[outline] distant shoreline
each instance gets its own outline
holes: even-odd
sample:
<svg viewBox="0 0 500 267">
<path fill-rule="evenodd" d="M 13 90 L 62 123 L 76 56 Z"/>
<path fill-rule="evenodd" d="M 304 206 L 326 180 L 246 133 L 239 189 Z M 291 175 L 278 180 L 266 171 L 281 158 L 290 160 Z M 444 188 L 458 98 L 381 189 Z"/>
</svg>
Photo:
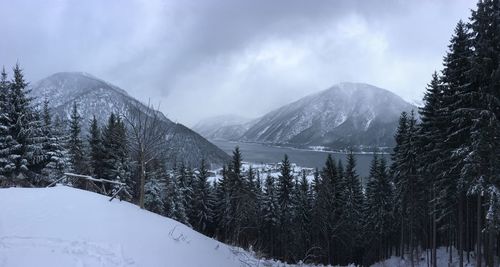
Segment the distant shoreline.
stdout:
<svg viewBox="0 0 500 267">
<path fill-rule="evenodd" d="M 255 144 L 271 147 L 278 148 L 292 149 L 295 150 L 303 151 L 318 152 L 334 154 L 348 154 L 349 152 L 350 151 L 334 150 L 317 149 L 309 148 L 302 148 L 291 146 L 277 144 L 269 143 L 264 143 L 252 141 L 237 141 L 229 140 L 217 139 L 209 140 L 210 141 L 219 141 L 238 144 L 238 143 Z M 355 155 L 367 155 L 380 154 L 389 155 L 392 153 L 388 152 L 384 152 L 380 151 L 381 152 L 363 151 L 353 151 L 352 153 Z M 316 146 L 319 147 L 321 146 Z M 389 149 L 391 148 L 386 148 Z"/>
</svg>

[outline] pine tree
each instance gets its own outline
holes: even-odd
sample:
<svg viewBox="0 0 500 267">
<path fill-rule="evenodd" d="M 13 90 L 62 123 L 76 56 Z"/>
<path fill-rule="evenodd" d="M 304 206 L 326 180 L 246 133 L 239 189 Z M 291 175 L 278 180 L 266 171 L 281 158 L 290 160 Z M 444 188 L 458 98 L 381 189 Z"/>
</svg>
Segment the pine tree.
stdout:
<svg viewBox="0 0 500 267">
<path fill-rule="evenodd" d="M 444 67 L 442 80 L 444 84 L 442 106 L 440 112 L 442 121 L 449 123 L 445 126 L 446 138 L 440 147 L 443 156 L 438 163 L 441 166 L 449 166 L 440 173 L 443 183 L 445 191 L 451 191 L 455 183 L 458 197 L 458 213 L 457 217 L 458 225 L 458 249 L 460 256 L 460 261 L 459 266 L 463 267 L 463 253 L 466 243 L 465 237 L 469 237 L 469 229 L 465 229 L 464 225 L 465 215 L 465 208 L 467 200 L 466 193 L 470 181 L 461 178 L 460 174 L 463 164 L 462 156 L 458 153 L 456 153 L 463 143 L 467 143 L 470 136 L 465 129 L 471 124 L 470 118 L 459 115 L 461 106 L 467 102 L 462 101 L 466 99 L 459 96 L 467 90 L 470 78 L 468 74 L 471 68 L 471 61 L 472 51 L 470 37 L 465 24 L 460 20 L 455 29 L 455 33 L 451 39 L 448 52 L 444 59 Z M 438 194 L 443 195 L 453 196 L 445 192 Z"/>
<path fill-rule="evenodd" d="M 295 249 L 298 255 L 304 258 L 307 252 L 311 247 L 311 231 L 310 233 L 312 216 L 311 212 L 312 208 L 312 196 L 306 174 L 305 170 L 303 170 L 300 181 L 295 189 L 295 193 L 294 218 L 293 220 L 294 224 L 294 232 L 293 236 L 295 237 Z"/>
<path fill-rule="evenodd" d="M 227 202 L 224 222 L 226 226 L 227 237 L 233 242 L 235 242 L 240 245 L 245 245 L 242 239 L 240 241 L 240 234 L 242 233 L 245 214 L 243 209 L 246 195 L 246 188 L 244 180 L 241 173 L 242 157 L 239 147 L 236 147 L 233 153 L 231 164 L 227 167 L 227 188 L 225 197 Z"/>
<path fill-rule="evenodd" d="M 215 212 L 216 236 L 221 240 L 226 241 L 229 235 L 227 226 L 230 220 L 229 213 L 229 179 L 227 173 L 227 167 L 224 165 L 221 171 L 221 177 L 216 182 L 215 191 L 216 199 L 215 208 Z"/>
<path fill-rule="evenodd" d="M 341 221 L 343 226 L 341 230 L 342 238 L 345 242 L 347 251 L 345 256 L 349 259 L 346 263 L 361 261 L 355 258 L 360 248 L 362 228 L 361 221 L 362 223 L 362 218 L 363 200 L 364 198 L 359 177 L 356 173 L 356 161 L 352 151 L 347 156 L 347 163 L 343 179 L 342 180 L 340 188 L 340 197 L 344 205 L 342 210 Z"/>
<path fill-rule="evenodd" d="M 185 203 L 183 199 L 179 185 L 178 176 L 173 176 L 172 181 L 168 190 L 170 197 L 171 204 L 169 202 L 170 212 L 167 216 L 175 220 L 188 226 L 190 226 L 187 216 L 186 212 Z"/>
<path fill-rule="evenodd" d="M 406 237 L 406 244 L 408 245 L 410 256 L 410 261 L 414 263 L 416 250 L 419 240 L 417 233 L 422 229 L 422 221 L 424 218 L 425 210 L 424 206 L 426 205 L 422 195 L 422 183 L 421 178 L 418 174 L 417 169 L 418 164 L 417 159 L 417 126 L 413 111 L 408 119 L 404 113 L 403 113 L 400 119 L 400 128 L 398 128 L 396 138 L 400 143 L 395 146 L 393 157 L 394 158 L 393 165 L 394 177 L 396 185 L 396 197 L 398 201 L 398 211 L 402 221 L 402 229 L 406 229 L 409 233 Z M 402 230 L 401 234 L 405 233 Z"/>
<path fill-rule="evenodd" d="M 208 172 L 205 161 L 203 158 L 200 167 L 196 176 L 193 189 L 194 193 L 194 202 L 193 200 L 194 205 L 193 209 L 196 212 L 192 223 L 195 230 L 202 232 L 200 233 L 208 234 L 208 231 L 212 224 L 214 214 L 213 213 L 214 200 L 212 194 L 211 187 L 208 181 Z"/>
<path fill-rule="evenodd" d="M 89 132 L 88 141 L 90 153 L 89 157 L 90 161 L 90 165 L 92 170 L 92 175 L 97 178 L 104 178 L 104 168 L 103 164 L 104 158 L 104 153 L 101 134 L 101 130 L 98 124 L 98 121 L 94 115 L 90 127 Z"/>
<path fill-rule="evenodd" d="M 17 142 L 12 138 L 11 131 L 12 121 L 9 116 L 11 107 L 9 99 L 10 91 L 10 82 L 6 72 L 4 67 L 0 76 L 0 175 L 10 179 L 15 168 L 15 157 L 11 157 L 11 151 L 18 146 Z"/>
<path fill-rule="evenodd" d="M 182 219 L 184 223 L 190 226 L 192 225 L 194 216 L 193 217 L 194 211 L 191 204 L 193 195 L 192 181 L 193 177 L 190 174 L 190 172 L 187 167 L 182 163 L 181 166 L 176 169 L 175 179 L 176 183 L 176 187 L 178 191 L 178 199 L 174 201 L 178 201 L 181 203 L 176 203 L 179 219 Z M 184 222 L 183 215 L 186 217 L 186 221 Z"/>
<path fill-rule="evenodd" d="M 276 190 L 276 186 L 274 180 L 272 176 L 268 174 L 265 180 L 265 183 L 262 200 L 262 214 L 263 220 L 261 228 L 262 228 L 263 237 L 262 237 L 264 245 L 265 251 L 272 255 L 276 255 L 276 232 L 278 229 L 280 216 L 278 198 Z"/>
<path fill-rule="evenodd" d="M 258 233 L 259 204 L 260 198 L 260 190 L 257 183 L 254 170 L 251 165 L 245 175 L 243 175 L 244 183 L 244 187 L 242 205 L 243 216 L 242 221 L 242 227 L 244 230 L 242 231 L 244 243 L 243 244 L 246 248 L 247 244 L 254 244 L 257 239 Z"/>
<path fill-rule="evenodd" d="M 291 165 L 289 161 L 288 156 L 285 154 L 283 161 L 281 163 L 280 170 L 280 174 L 278 177 L 277 190 L 277 194 L 280 213 L 279 220 L 279 247 L 280 251 L 279 256 L 285 261 L 289 260 L 291 255 L 289 254 L 290 246 L 291 229 L 293 214 L 291 213 L 293 205 L 292 199 L 292 195 L 294 188 L 294 178 L 292 172 Z"/>
<path fill-rule="evenodd" d="M 127 185 L 124 192 L 124 198 L 131 194 L 130 193 L 133 187 L 130 170 L 130 160 L 128 152 L 128 144 L 125 126 L 122 120 L 114 114 L 112 113 L 108 119 L 108 122 L 103 131 L 102 138 L 102 145 L 103 149 L 102 154 L 102 176 L 108 180 L 119 181 Z M 106 187 L 107 191 L 115 192 L 120 189 L 116 186 L 107 185 Z M 98 147 L 95 152 L 99 155 Z M 149 173 L 154 173 L 154 170 L 150 170 Z"/>
<path fill-rule="evenodd" d="M 30 106 L 31 100 L 27 95 L 27 89 L 28 84 L 25 80 L 22 70 L 17 63 L 13 69 L 14 77 L 10 83 L 10 87 L 8 95 L 9 106 L 7 110 L 7 116 L 10 121 L 8 128 L 9 133 L 7 143 L 8 157 L 13 164 L 9 164 L 7 171 L 12 178 L 22 179 L 27 178 L 29 167 L 28 156 L 29 146 L 30 123 L 33 118 L 32 110 Z"/>
<path fill-rule="evenodd" d="M 367 247 L 378 248 L 370 251 L 366 251 L 368 257 L 372 257 L 372 260 L 379 261 L 388 256 L 385 252 L 390 245 L 390 236 L 394 224 L 393 209 L 393 191 L 387 171 L 387 165 L 384 157 L 379 157 L 375 153 L 373 159 L 370 165 L 370 171 L 366 188 L 366 199 L 364 207 L 364 232 L 367 240 L 365 240 Z"/>
<path fill-rule="evenodd" d="M 436 260 L 436 252 L 435 241 L 437 237 L 438 223 L 447 225 L 447 228 L 452 228 L 455 223 L 455 206 L 457 202 L 456 184 L 454 179 L 448 179 L 450 176 L 443 176 L 444 170 L 443 160 L 448 160 L 445 153 L 445 142 L 447 134 L 446 130 L 449 123 L 445 117 L 448 117 L 443 108 L 444 102 L 444 86 L 441 79 L 435 71 L 424 95 L 424 106 L 419 109 L 420 117 L 421 121 L 417 138 L 418 148 L 418 165 L 419 176 L 423 178 L 422 182 L 425 187 L 421 188 L 426 202 L 426 213 L 432 217 L 423 221 L 431 221 L 430 226 L 432 233 L 425 238 L 431 239 L 433 267 Z"/>
<path fill-rule="evenodd" d="M 66 138 L 64 129 L 61 121 L 57 117 L 52 123 L 52 117 L 50 113 L 49 103 L 47 99 L 44 101 L 43 116 L 43 126 L 46 142 L 44 145 L 44 150 L 48 161 L 41 171 L 42 176 L 49 182 L 52 182 L 60 178 L 69 170 L 70 162 L 67 149 L 65 148 Z"/>
<path fill-rule="evenodd" d="M 318 221 L 318 229 L 319 243 L 325 257 L 323 262 L 327 264 L 333 264 L 336 257 L 343 253 L 335 246 L 341 242 L 338 238 L 341 225 L 340 220 L 343 204 L 341 197 L 341 192 L 340 188 L 342 180 L 337 171 L 337 167 L 330 153 L 327 158 L 324 166 L 321 172 L 321 176 L 319 190 L 317 194 L 315 208 L 315 221 Z"/>
<path fill-rule="evenodd" d="M 163 190 L 159 180 L 157 177 L 153 177 L 149 179 L 148 179 L 145 185 L 145 208 L 150 211 L 159 214 L 164 214 L 164 208 L 165 204 L 163 201 L 162 192 Z"/>
<path fill-rule="evenodd" d="M 81 116 L 79 115 L 77 103 L 74 101 L 70 117 L 69 128 L 69 133 L 68 148 L 72 169 L 72 170 L 78 174 L 87 174 L 86 162 L 83 143 L 81 137 Z M 85 183 L 81 182 L 76 182 L 77 187 L 83 187 Z"/>
</svg>

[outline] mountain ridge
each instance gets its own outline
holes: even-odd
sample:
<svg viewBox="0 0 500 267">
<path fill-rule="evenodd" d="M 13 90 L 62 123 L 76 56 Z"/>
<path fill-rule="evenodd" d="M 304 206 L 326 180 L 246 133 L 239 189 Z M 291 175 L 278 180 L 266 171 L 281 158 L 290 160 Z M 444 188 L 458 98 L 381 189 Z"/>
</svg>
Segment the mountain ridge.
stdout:
<svg viewBox="0 0 500 267">
<path fill-rule="evenodd" d="M 308 95 L 295 101 L 277 108 L 257 119 L 237 138 L 233 137 L 230 141 L 240 141 L 266 143 L 292 146 L 296 147 L 323 146 L 334 149 L 345 149 L 350 148 L 363 150 L 367 148 L 372 149 L 393 146 L 393 139 L 400 113 L 404 111 L 413 110 L 417 108 L 389 90 L 364 83 L 343 82 L 333 86 L 327 89 Z M 219 129 L 226 129 L 227 125 Z"/>
<path fill-rule="evenodd" d="M 139 107 L 141 111 L 147 114 L 151 112 L 157 112 L 160 116 L 161 121 L 165 124 L 169 138 L 167 142 L 168 149 L 167 156 L 173 165 L 179 161 L 191 166 L 198 166 L 203 158 L 209 163 L 216 165 L 222 165 L 230 159 L 227 154 L 198 134 L 182 124 L 173 122 L 161 113 L 150 108 L 128 94 L 125 90 L 87 73 L 77 72 L 60 72 L 51 75 L 31 85 L 31 95 L 35 97 L 35 103 L 39 104 L 47 98 L 53 112 L 63 119 L 69 119 L 73 102 L 77 103 L 79 113 L 82 117 L 83 138 L 88 129 L 90 120 L 95 115 L 100 125 L 105 125 L 107 119 L 112 112 L 116 114 L 126 114 L 131 106 Z"/>
</svg>

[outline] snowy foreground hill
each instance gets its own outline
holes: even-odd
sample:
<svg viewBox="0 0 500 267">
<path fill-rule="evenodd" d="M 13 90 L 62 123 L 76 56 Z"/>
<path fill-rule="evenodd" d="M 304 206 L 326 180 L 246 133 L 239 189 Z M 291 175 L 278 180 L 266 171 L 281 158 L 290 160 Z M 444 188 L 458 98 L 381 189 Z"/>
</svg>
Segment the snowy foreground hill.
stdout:
<svg viewBox="0 0 500 267">
<path fill-rule="evenodd" d="M 234 266 L 284 266 L 280 263 L 258 260 L 250 253 L 238 248 L 229 246 L 207 237 L 175 221 L 138 208 L 135 205 L 117 200 L 110 202 L 109 198 L 95 193 L 63 186 L 50 188 L 18 188 L 0 189 L 0 266 L 49 266 L 53 267 L 84 266 L 215 266 L 219 267 Z"/>
<path fill-rule="evenodd" d="M 149 267 L 164 266 L 178 267 L 183 266 L 211 266 L 218 267 L 249 266 L 278 267 L 291 266 L 280 262 L 258 259 L 255 255 L 240 248 L 229 246 L 201 234 L 174 220 L 143 210 L 132 204 L 117 200 L 110 202 L 108 197 L 94 193 L 64 186 L 48 188 L 16 188 L 0 189 L 0 267 L 11 267 L 50 266 L 50 267 L 93 266 L 105 267 L 112 266 L 145 266 Z M 373 266 L 410 266 L 409 262 L 402 261 L 397 256 Z M 448 257 L 445 248 L 440 248 L 438 252 L 438 266 L 446 266 Z M 426 255 L 424 251 L 415 266 L 427 266 Z M 456 267 L 456 250 L 453 261 Z M 305 267 L 310 265 L 295 265 Z"/>
</svg>

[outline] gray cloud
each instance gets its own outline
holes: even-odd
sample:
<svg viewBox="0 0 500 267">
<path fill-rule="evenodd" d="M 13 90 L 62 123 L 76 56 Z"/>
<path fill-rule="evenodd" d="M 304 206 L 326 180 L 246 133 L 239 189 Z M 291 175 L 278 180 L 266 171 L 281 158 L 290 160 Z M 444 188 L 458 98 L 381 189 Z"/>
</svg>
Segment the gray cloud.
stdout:
<svg viewBox="0 0 500 267">
<path fill-rule="evenodd" d="M 58 71 L 85 71 L 109 81 L 129 91 L 131 95 L 145 101 L 160 102 L 162 110 L 171 118 L 189 125 L 204 117 L 226 113 L 234 113 L 248 117 L 258 116 L 278 106 L 343 81 L 356 81 L 365 82 L 389 89 L 410 101 L 420 99 L 432 72 L 439 68 L 450 37 L 457 21 L 468 17 L 475 0 L 411 1 L 394 0 L 366 1 L 301 1 L 297 0 L 253 1 L 212 0 L 208 1 L 168 1 L 154 0 L 106 1 L 94 0 L 14 1 L 0 0 L 0 22 L 3 34 L 0 38 L 0 64 L 12 65 L 18 60 L 26 69 L 27 78 L 34 81 Z"/>
</svg>

